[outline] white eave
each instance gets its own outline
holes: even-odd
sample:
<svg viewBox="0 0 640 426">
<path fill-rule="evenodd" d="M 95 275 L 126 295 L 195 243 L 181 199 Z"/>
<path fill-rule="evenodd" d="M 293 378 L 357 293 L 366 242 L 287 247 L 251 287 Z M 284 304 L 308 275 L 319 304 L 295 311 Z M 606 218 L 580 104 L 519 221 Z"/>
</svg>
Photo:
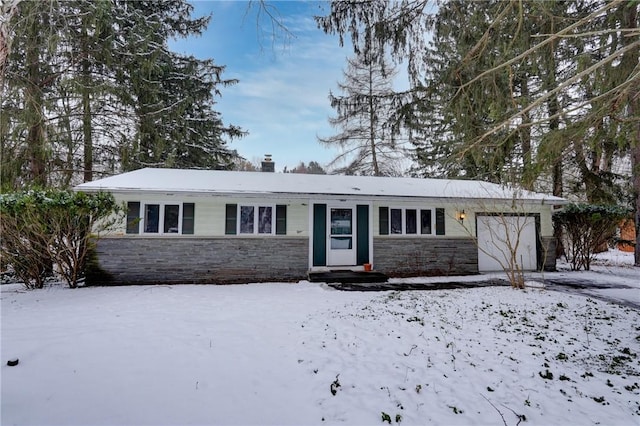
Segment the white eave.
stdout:
<svg viewBox="0 0 640 426">
<path fill-rule="evenodd" d="M 146 168 L 78 185 L 74 190 L 88 192 L 107 191 L 115 193 L 145 192 L 156 193 L 174 193 L 198 195 L 227 196 L 231 195 L 284 197 L 297 198 L 321 197 L 378 198 L 415 198 L 479 200 L 510 200 L 515 198 L 522 201 L 545 204 L 558 205 L 567 203 L 565 199 L 545 194 L 521 190 L 515 191 L 507 187 L 483 181 L 357 176 L 297 174 L 226 171 L 172 169 Z"/>
</svg>

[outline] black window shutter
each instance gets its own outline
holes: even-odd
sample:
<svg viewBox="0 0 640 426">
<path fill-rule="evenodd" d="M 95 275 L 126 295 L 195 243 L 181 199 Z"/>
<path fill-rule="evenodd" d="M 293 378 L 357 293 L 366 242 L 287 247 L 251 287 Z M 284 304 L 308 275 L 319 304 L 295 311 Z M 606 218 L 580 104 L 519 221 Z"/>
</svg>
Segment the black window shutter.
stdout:
<svg viewBox="0 0 640 426">
<path fill-rule="evenodd" d="M 286 218 L 287 210 L 287 205 L 276 205 L 276 235 L 286 235 L 287 221 L 287 216 Z"/>
<path fill-rule="evenodd" d="M 230 235 L 235 235 L 237 232 L 237 204 L 226 204 L 226 213 L 225 230 L 225 234 Z"/>
<path fill-rule="evenodd" d="M 357 213 L 357 236 L 356 240 L 357 242 L 356 261 L 359 266 L 365 263 L 369 263 L 369 205 L 357 205 L 356 211 Z"/>
<path fill-rule="evenodd" d="M 139 234 L 140 210 L 140 202 L 127 202 L 127 209 L 126 234 Z"/>
<path fill-rule="evenodd" d="M 313 204 L 313 266 L 326 266 L 326 254 L 327 233 L 326 213 L 327 208 L 326 204 Z"/>
<path fill-rule="evenodd" d="M 388 235 L 389 233 L 389 211 L 388 207 L 379 207 L 379 234 L 382 235 Z"/>
<path fill-rule="evenodd" d="M 435 226 L 436 230 L 436 235 L 445 235 L 445 209 L 443 208 L 436 208 L 436 218 L 436 222 Z"/>
</svg>

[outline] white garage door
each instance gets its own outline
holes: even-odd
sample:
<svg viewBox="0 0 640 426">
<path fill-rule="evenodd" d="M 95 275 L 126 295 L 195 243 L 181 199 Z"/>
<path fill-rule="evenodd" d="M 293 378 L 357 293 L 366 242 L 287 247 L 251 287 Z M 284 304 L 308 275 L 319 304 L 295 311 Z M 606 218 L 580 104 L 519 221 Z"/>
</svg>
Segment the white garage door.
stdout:
<svg viewBox="0 0 640 426">
<path fill-rule="evenodd" d="M 503 265 L 509 265 L 509 259 L 511 255 L 511 249 L 515 249 L 517 262 L 521 265 L 523 270 L 537 270 L 537 262 L 535 220 L 532 216 L 479 216 L 477 217 L 478 257 L 478 268 L 480 272 L 500 271 L 504 269 Z"/>
</svg>

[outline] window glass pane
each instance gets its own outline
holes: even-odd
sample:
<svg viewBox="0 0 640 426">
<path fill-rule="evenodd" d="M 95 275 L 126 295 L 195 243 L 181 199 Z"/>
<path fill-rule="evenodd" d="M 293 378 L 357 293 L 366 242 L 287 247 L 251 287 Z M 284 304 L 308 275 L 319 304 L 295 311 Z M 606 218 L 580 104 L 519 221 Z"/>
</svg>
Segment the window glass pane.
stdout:
<svg viewBox="0 0 640 426">
<path fill-rule="evenodd" d="M 139 225 L 140 217 L 139 219 L 140 211 L 140 202 L 128 202 L 127 205 L 126 234 L 139 234 Z"/>
<path fill-rule="evenodd" d="M 258 233 L 263 234 L 268 234 L 272 233 L 272 207 L 259 207 L 259 216 L 258 229 Z"/>
<path fill-rule="evenodd" d="M 149 233 L 159 233 L 159 216 L 160 206 L 157 204 L 146 204 L 145 207 L 145 214 L 144 218 L 145 222 L 145 228 L 144 232 Z"/>
<path fill-rule="evenodd" d="M 336 250 L 348 250 L 352 249 L 352 237 L 331 237 L 331 249 Z"/>
<path fill-rule="evenodd" d="M 254 234 L 254 206 L 241 206 L 240 211 L 240 233 L 247 234 Z"/>
<path fill-rule="evenodd" d="M 432 221 L 431 214 L 431 210 L 421 210 L 421 234 L 431 234 L 431 225 Z"/>
<path fill-rule="evenodd" d="M 391 233 L 394 234 L 402 234 L 402 210 L 400 209 L 390 209 L 390 217 Z"/>
<path fill-rule="evenodd" d="M 182 232 L 182 234 L 194 234 L 194 225 L 195 207 L 195 203 L 184 203 L 183 206 Z"/>
<path fill-rule="evenodd" d="M 179 205 L 164 205 L 164 220 L 163 233 L 178 233 L 178 225 L 179 209 Z"/>
<path fill-rule="evenodd" d="M 416 234 L 417 232 L 417 211 L 413 209 L 407 209 L 405 215 L 406 213 L 406 234 Z"/>
<path fill-rule="evenodd" d="M 331 235 L 348 235 L 352 234 L 352 209 L 347 209 L 331 208 Z"/>
</svg>

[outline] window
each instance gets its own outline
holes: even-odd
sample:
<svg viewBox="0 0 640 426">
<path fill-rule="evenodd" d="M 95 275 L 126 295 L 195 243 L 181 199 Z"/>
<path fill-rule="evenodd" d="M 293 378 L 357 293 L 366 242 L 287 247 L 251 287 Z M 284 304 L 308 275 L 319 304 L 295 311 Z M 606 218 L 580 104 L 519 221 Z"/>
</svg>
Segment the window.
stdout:
<svg viewBox="0 0 640 426">
<path fill-rule="evenodd" d="M 421 234 L 431 234 L 432 218 L 431 210 L 421 210 L 420 213 L 420 224 Z"/>
<path fill-rule="evenodd" d="M 402 219 L 402 209 L 391 209 L 390 213 L 391 234 L 403 234 Z"/>
<path fill-rule="evenodd" d="M 331 208 L 331 235 L 352 235 L 352 209 L 347 209 Z"/>
<path fill-rule="evenodd" d="M 159 233 L 159 216 L 160 208 L 159 204 L 145 204 L 144 225 L 144 233 Z"/>
<path fill-rule="evenodd" d="M 417 232 L 417 211 L 414 209 L 407 209 L 405 215 L 406 213 L 406 226 L 405 230 L 406 234 L 416 234 Z"/>
<path fill-rule="evenodd" d="M 179 205 L 164 205 L 164 222 L 163 233 L 178 233 L 179 231 L 178 223 L 179 219 Z"/>
<path fill-rule="evenodd" d="M 330 208 L 330 232 L 331 250 L 352 250 L 353 232 L 353 209 L 349 208 Z"/>
<path fill-rule="evenodd" d="M 259 207 L 258 210 L 259 214 L 258 219 L 258 233 L 263 234 L 272 234 L 272 206 L 266 207 Z"/>
<path fill-rule="evenodd" d="M 182 234 L 189 235 L 194 234 L 195 222 L 195 203 L 183 203 L 182 230 Z"/>
<path fill-rule="evenodd" d="M 126 234 L 138 234 L 142 228 L 142 233 L 153 234 L 193 234 L 195 221 L 195 203 L 171 204 L 153 203 L 145 204 L 138 202 L 127 202 L 127 211 Z M 140 227 L 140 222 L 142 222 L 142 227 Z"/>
<path fill-rule="evenodd" d="M 432 223 L 433 213 L 433 209 L 403 208 L 397 208 L 379 207 L 379 235 L 428 235 L 432 234 L 433 222 Z M 436 226 L 441 226 L 440 231 L 435 234 L 440 235 L 444 235 L 444 209 L 436 209 Z"/>
<path fill-rule="evenodd" d="M 256 233 L 261 234 L 272 234 L 273 226 L 273 206 L 240 206 L 240 219 L 239 221 L 240 225 L 239 234 L 252 234 Z"/>
<path fill-rule="evenodd" d="M 225 234 L 228 235 L 244 234 L 249 235 L 257 234 L 262 235 L 273 235 L 275 230 L 276 235 L 286 235 L 286 205 L 268 206 L 227 204 L 225 210 Z"/>
<path fill-rule="evenodd" d="M 240 206 L 240 234 L 254 234 L 254 206 Z"/>
</svg>

